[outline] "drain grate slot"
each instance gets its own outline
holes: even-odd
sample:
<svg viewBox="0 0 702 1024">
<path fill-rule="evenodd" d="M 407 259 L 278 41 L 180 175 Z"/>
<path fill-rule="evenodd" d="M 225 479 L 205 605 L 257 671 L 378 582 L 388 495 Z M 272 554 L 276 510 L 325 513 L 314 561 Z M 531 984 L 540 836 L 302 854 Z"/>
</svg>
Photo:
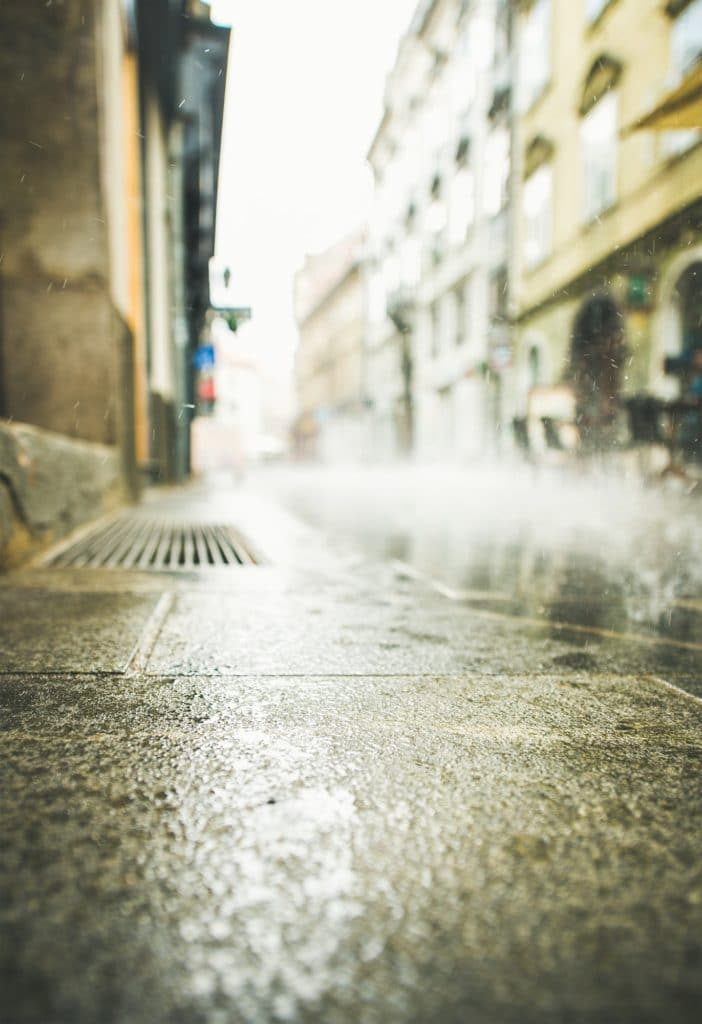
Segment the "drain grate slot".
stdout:
<svg viewBox="0 0 702 1024">
<path fill-rule="evenodd" d="M 46 565 L 59 568 L 103 568 L 148 571 L 186 571 L 200 568 L 258 564 L 257 560 L 239 533 L 230 526 L 215 524 L 166 522 L 130 515 L 125 515 L 95 529 L 48 558 Z"/>
</svg>

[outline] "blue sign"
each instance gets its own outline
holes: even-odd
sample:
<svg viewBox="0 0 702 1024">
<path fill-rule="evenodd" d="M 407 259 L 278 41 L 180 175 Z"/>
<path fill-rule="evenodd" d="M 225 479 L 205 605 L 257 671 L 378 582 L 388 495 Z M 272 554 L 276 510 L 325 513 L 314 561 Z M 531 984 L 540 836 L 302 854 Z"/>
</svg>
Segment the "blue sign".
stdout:
<svg viewBox="0 0 702 1024">
<path fill-rule="evenodd" d="M 201 345 L 195 352 L 193 358 L 193 364 L 197 370 L 201 372 L 214 368 L 215 362 L 215 353 L 213 345 Z"/>
</svg>

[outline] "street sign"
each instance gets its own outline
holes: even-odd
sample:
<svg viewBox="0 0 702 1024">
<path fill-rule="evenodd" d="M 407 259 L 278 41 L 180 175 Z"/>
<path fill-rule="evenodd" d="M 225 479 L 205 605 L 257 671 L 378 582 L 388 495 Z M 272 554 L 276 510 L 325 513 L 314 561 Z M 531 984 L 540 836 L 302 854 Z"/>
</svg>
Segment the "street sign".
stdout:
<svg viewBox="0 0 702 1024">
<path fill-rule="evenodd" d="M 201 372 L 214 368 L 215 362 L 215 353 L 213 345 L 207 344 L 199 347 L 195 352 L 193 356 L 193 364 L 196 369 Z"/>
</svg>

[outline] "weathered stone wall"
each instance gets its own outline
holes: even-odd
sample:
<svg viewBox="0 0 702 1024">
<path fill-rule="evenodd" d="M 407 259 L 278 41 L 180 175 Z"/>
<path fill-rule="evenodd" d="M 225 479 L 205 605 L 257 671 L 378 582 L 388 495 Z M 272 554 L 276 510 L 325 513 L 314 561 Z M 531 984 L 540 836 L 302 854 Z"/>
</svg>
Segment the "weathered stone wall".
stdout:
<svg viewBox="0 0 702 1024">
<path fill-rule="evenodd" d="M 62 537 L 81 524 L 116 507 L 126 499 L 119 452 L 113 447 L 73 440 L 23 424 L 0 423 L 0 570 L 17 564 L 42 547 Z"/>
<path fill-rule="evenodd" d="M 0 380 L 0 438 L 0 567 L 7 567 L 120 502 L 134 489 L 131 333 L 114 302 L 105 191 L 103 110 L 105 41 L 98 19 L 101 0 L 5 0 L 0 5 L 0 81 L 3 97 L 0 115 Z"/>
<path fill-rule="evenodd" d="M 94 0 L 4 0 L 0 7 L 0 78 L 3 100 L 0 110 L 0 144 L 4 153 L 0 169 L 0 349 L 0 414 L 79 438 L 109 444 L 117 443 L 116 387 L 119 376 L 119 329 L 115 328 L 114 309 L 110 293 L 107 226 L 100 171 L 100 69 Z"/>
</svg>

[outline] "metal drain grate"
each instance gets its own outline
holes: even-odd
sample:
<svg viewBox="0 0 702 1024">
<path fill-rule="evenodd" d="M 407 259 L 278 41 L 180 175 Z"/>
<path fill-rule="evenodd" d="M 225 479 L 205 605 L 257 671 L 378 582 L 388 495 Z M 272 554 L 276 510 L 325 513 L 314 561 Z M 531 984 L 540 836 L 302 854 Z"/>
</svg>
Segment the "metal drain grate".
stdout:
<svg viewBox="0 0 702 1024">
<path fill-rule="evenodd" d="M 150 571 L 185 571 L 201 568 L 256 564 L 256 559 L 236 531 L 228 526 L 197 523 L 181 523 L 158 521 L 130 515 L 125 515 L 95 529 L 50 557 L 46 565 L 59 568 L 108 568 Z"/>
</svg>

